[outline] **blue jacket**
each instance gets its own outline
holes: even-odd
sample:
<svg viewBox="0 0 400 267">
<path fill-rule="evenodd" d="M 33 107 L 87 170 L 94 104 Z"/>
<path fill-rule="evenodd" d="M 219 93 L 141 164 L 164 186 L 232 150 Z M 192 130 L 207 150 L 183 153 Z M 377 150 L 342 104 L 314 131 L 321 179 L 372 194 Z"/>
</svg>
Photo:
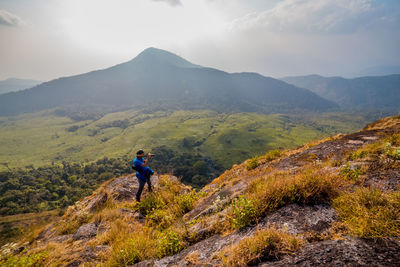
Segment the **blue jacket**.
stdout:
<svg viewBox="0 0 400 267">
<path fill-rule="evenodd" d="M 154 172 L 151 168 L 142 166 L 143 162 L 144 164 L 144 159 L 142 158 L 138 158 L 136 157 L 133 161 L 133 163 L 134 167 L 138 170 L 136 173 L 136 177 L 141 180 L 144 181 L 146 181 L 146 176 L 150 173 L 154 173 Z"/>
</svg>

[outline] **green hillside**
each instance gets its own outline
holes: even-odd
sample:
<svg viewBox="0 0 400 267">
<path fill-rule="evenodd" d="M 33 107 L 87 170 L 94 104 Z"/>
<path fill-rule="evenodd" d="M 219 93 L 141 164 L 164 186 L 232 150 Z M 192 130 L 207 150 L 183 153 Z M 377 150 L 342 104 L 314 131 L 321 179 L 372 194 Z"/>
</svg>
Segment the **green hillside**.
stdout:
<svg viewBox="0 0 400 267">
<path fill-rule="evenodd" d="M 265 115 L 249 113 L 219 114 L 215 112 L 206 110 L 198 111 L 166 111 L 148 112 L 132 110 L 110 113 L 99 119 L 76 121 L 67 116 L 57 116 L 55 111 L 48 111 L 11 117 L 0 117 L 0 169 L 24 167 L 32 165 L 36 167 L 64 161 L 73 162 L 93 161 L 104 157 L 119 157 L 127 155 L 133 156 L 135 151 L 140 148 L 149 150 L 164 146 L 178 153 L 186 152 L 191 153 L 195 152 L 215 160 L 222 168 L 229 168 L 233 164 L 271 149 L 296 147 L 309 141 L 341 132 L 345 133 L 357 130 L 373 119 L 362 115 L 330 113 L 315 115 L 306 114 L 300 115 Z"/>
</svg>

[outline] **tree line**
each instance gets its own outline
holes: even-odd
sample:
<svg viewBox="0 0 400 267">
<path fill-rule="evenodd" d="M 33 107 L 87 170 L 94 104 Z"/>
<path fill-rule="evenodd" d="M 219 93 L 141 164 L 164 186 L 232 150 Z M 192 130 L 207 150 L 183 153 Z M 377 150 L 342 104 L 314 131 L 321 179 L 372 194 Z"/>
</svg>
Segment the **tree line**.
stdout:
<svg viewBox="0 0 400 267">
<path fill-rule="evenodd" d="M 119 158 L 110 158 L 106 157 L 91 163 L 72 163 L 64 161 L 62 163 L 38 168 L 31 166 L 24 169 L 18 168 L 0 172 L 0 215 L 9 215 L 22 213 L 35 212 L 64 208 L 89 195 L 102 183 L 108 179 L 133 172 L 131 168 L 131 163 L 134 156 L 126 156 Z M 180 178 L 183 183 L 191 185 L 197 188 L 203 186 L 209 182 L 221 172 L 221 168 L 216 165 L 211 159 L 206 158 L 194 153 L 178 153 L 165 147 L 159 147 L 151 150 L 156 155 L 150 163 L 151 167 L 159 173 L 167 173 L 172 174 Z"/>
</svg>

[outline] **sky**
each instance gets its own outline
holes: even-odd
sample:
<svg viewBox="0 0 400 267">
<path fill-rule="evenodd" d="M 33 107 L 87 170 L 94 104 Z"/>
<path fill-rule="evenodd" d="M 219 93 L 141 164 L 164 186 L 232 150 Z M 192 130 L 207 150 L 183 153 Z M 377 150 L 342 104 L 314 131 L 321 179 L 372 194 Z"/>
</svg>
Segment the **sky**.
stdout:
<svg viewBox="0 0 400 267">
<path fill-rule="evenodd" d="M 167 50 L 185 58 L 193 63 L 230 72 L 254 72 L 273 77 L 314 74 L 333 76 L 353 77 L 369 68 L 389 66 L 400 66 L 400 0 L 174 0 L 0 0 L 0 80 L 12 77 L 34 79 L 45 81 L 105 68 L 130 60 L 146 48 L 153 47 Z"/>
</svg>

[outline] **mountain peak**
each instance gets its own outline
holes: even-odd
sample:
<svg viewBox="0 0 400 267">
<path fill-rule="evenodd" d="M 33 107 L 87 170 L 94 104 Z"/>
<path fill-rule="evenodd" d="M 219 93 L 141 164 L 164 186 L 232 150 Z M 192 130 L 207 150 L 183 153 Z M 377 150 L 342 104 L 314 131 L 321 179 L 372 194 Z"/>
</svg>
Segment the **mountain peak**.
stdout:
<svg viewBox="0 0 400 267">
<path fill-rule="evenodd" d="M 152 47 L 149 47 L 141 52 L 138 56 L 133 59 L 134 62 L 149 63 L 166 64 L 178 67 L 189 68 L 197 68 L 201 67 L 201 66 L 193 64 L 192 63 L 177 55 L 168 51 Z"/>
</svg>

